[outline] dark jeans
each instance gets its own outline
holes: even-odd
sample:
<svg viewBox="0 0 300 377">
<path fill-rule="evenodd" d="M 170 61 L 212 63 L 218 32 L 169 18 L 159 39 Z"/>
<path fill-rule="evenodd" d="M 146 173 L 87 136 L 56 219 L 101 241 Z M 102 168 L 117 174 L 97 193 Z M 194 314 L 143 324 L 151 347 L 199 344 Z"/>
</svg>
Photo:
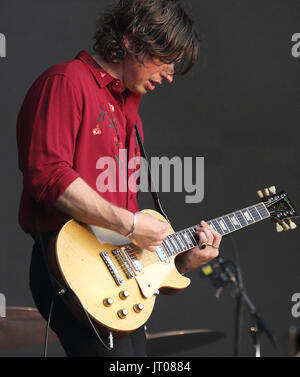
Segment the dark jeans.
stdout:
<svg viewBox="0 0 300 377">
<path fill-rule="evenodd" d="M 146 338 L 144 328 L 142 327 L 128 335 L 121 338 L 114 338 L 114 347 L 112 351 L 106 349 L 102 344 L 93 331 L 89 327 L 84 325 L 75 317 L 64 303 L 60 297 L 56 295 L 55 298 L 50 327 L 56 333 L 68 357 L 142 357 L 146 356 Z M 30 269 L 30 288 L 37 308 L 43 317 L 47 320 L 53 294 L 53 290 L 44 261 L 42 250 L 38 241 L 36 241 L 33 247 Z M 51 234 L 43 234 L 44 243 L 46 248 Z M 102 337 L 106 344 L 108 344 L 108 338 Z"/>
</svg>

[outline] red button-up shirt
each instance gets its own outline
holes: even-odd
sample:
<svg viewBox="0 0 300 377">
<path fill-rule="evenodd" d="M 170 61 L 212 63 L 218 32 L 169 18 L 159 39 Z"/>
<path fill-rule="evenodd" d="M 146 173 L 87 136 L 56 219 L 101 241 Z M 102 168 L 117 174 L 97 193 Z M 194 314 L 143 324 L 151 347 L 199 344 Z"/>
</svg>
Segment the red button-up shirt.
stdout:
<svg viewBox="0 0 300 377">
<path fill-rule="evenodd" d="M 124 186 L 124 176 L 127 187 L 127 180 L 137 169 L 127 169 L 126 158 L 120 158 L 119 149 L 128 149 L 127 161 L 141 154 L 136 136 L 135 125 L 137 123 L 143 139 L 142 123 L 137 113 L 141 96 L 128 91 L 121 91 L 121 82 L 105 72 L 87 52 L 81 51 L 74 60 L 58 64 L 45 71 L 32 85 L 25 98 L 17 120 L 17 137 L 20 167 L 23 174 L 23 189 L 19 211 L 19 222 L 24 231 L 33 235 L 36 233 L 36 220 L 38 216 L 41 232 L 57 230 L 70 218 L 55 208 L 55 203 L 58 198 L 74 180 L 80 177 L 104 198 L 114 204 L 134 212 L 138 211 L 137 193 Z M 122 181 L 119 185 L 119 176 Z"/>
</svg>

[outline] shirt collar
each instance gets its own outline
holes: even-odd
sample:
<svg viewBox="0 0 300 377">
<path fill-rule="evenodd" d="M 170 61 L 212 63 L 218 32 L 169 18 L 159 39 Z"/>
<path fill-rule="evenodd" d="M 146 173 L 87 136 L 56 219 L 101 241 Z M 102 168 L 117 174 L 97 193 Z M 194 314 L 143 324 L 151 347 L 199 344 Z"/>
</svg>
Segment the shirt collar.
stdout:
<svg viewBox="0 0 300 377">
<path fill-rule="evenodd" d="M 102 68 L 93 58 L 90 54 L 83 50 L 74 58 L 80 60 L 87 65 L 94 77 L 100 87 L 103 88 L 107 86 L 111 83 L 117 86 L 121 86 L 121 81 L 113 77 Z M 126 98 L 126 111 L 125 111 L 128 122 L 133 129 L 136 121 L 136 116 L 140 103 L 141 99 L 141 95 L 130 91 L 127 89 L 125 94 Z"/>
<path fill-rule="evenodd" d="M 120 80 L 113 77 L 102 68 L 95 60 L 90 54 L 83 50 L 79 52 L 79 54 L 74 58 L 80 60 L 87 65 L 90 71 L 91 71 L 97 82 L 100 87 L 103 88 L 113 82 L 114 83 L 118 85 L 119 85 L 121 84 Z"/>
</svg>

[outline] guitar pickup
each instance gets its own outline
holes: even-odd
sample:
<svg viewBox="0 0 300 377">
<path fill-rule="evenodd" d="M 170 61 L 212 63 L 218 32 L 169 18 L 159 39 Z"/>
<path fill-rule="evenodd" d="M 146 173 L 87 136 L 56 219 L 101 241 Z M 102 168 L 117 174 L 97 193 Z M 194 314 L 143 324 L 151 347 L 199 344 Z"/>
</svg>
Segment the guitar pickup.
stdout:
<svg viewBox="0 0 300 377">
<path fill-rule="evenodd" d="M 111 274 L 115 281 L 117 285 L 121 286 L 124 282 L 124 279 L 123 279 L 114 263 L 110 257 L 108 252 L 106 251 L 104 251 L 99 254 L 100 255 Z"/>
<path fill-rule="evenodd" d="M 168 259 L 166 254 L 164 250 L 161 246 L 157 246 L 156 249 L 157 254 L 161 261 L 164 262 L 168 261 Z"/>
<path fill-rule="evenodd" d="M 135 275 L 134 271 L 133 270 L 128 262 L 120 249 L 114 249 L 116 250 L 112 250 L 112 253 L 116 259 L 123 270 L 127 278 L 130 279 L 134 277 Z"/>
<path fill-rule="evenodd" d="M 120 249 L 124 252 L 128 259 L 131 263 L 134 269 L 138 272 L 142 271 L 143 267 L 143 266 L 137 257 L 137 256 L 134 250 L 129 246 L 125 246 Z"/>
</svg>

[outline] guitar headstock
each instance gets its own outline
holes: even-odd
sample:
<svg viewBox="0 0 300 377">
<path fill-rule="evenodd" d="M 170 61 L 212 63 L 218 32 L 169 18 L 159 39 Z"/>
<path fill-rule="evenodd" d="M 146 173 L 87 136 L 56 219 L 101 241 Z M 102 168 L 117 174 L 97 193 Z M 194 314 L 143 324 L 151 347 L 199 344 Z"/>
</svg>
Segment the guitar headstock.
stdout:
<svg viewBox="0 0 300 377">
<path fill-rule="evenodd" d="M 267 208 L 269 212 L 271 217 L 276 223 L 276 228 L 277 232 L 292 230 L 297 227 L 293 220 L 299 217 L 297 214 L 295 207 L 291 201 L 287 196 L 285 192 L 276 193 L 275 185 L 261 190 L 257 191 L 258 196 L 260 197 Z"/>
</svg>

